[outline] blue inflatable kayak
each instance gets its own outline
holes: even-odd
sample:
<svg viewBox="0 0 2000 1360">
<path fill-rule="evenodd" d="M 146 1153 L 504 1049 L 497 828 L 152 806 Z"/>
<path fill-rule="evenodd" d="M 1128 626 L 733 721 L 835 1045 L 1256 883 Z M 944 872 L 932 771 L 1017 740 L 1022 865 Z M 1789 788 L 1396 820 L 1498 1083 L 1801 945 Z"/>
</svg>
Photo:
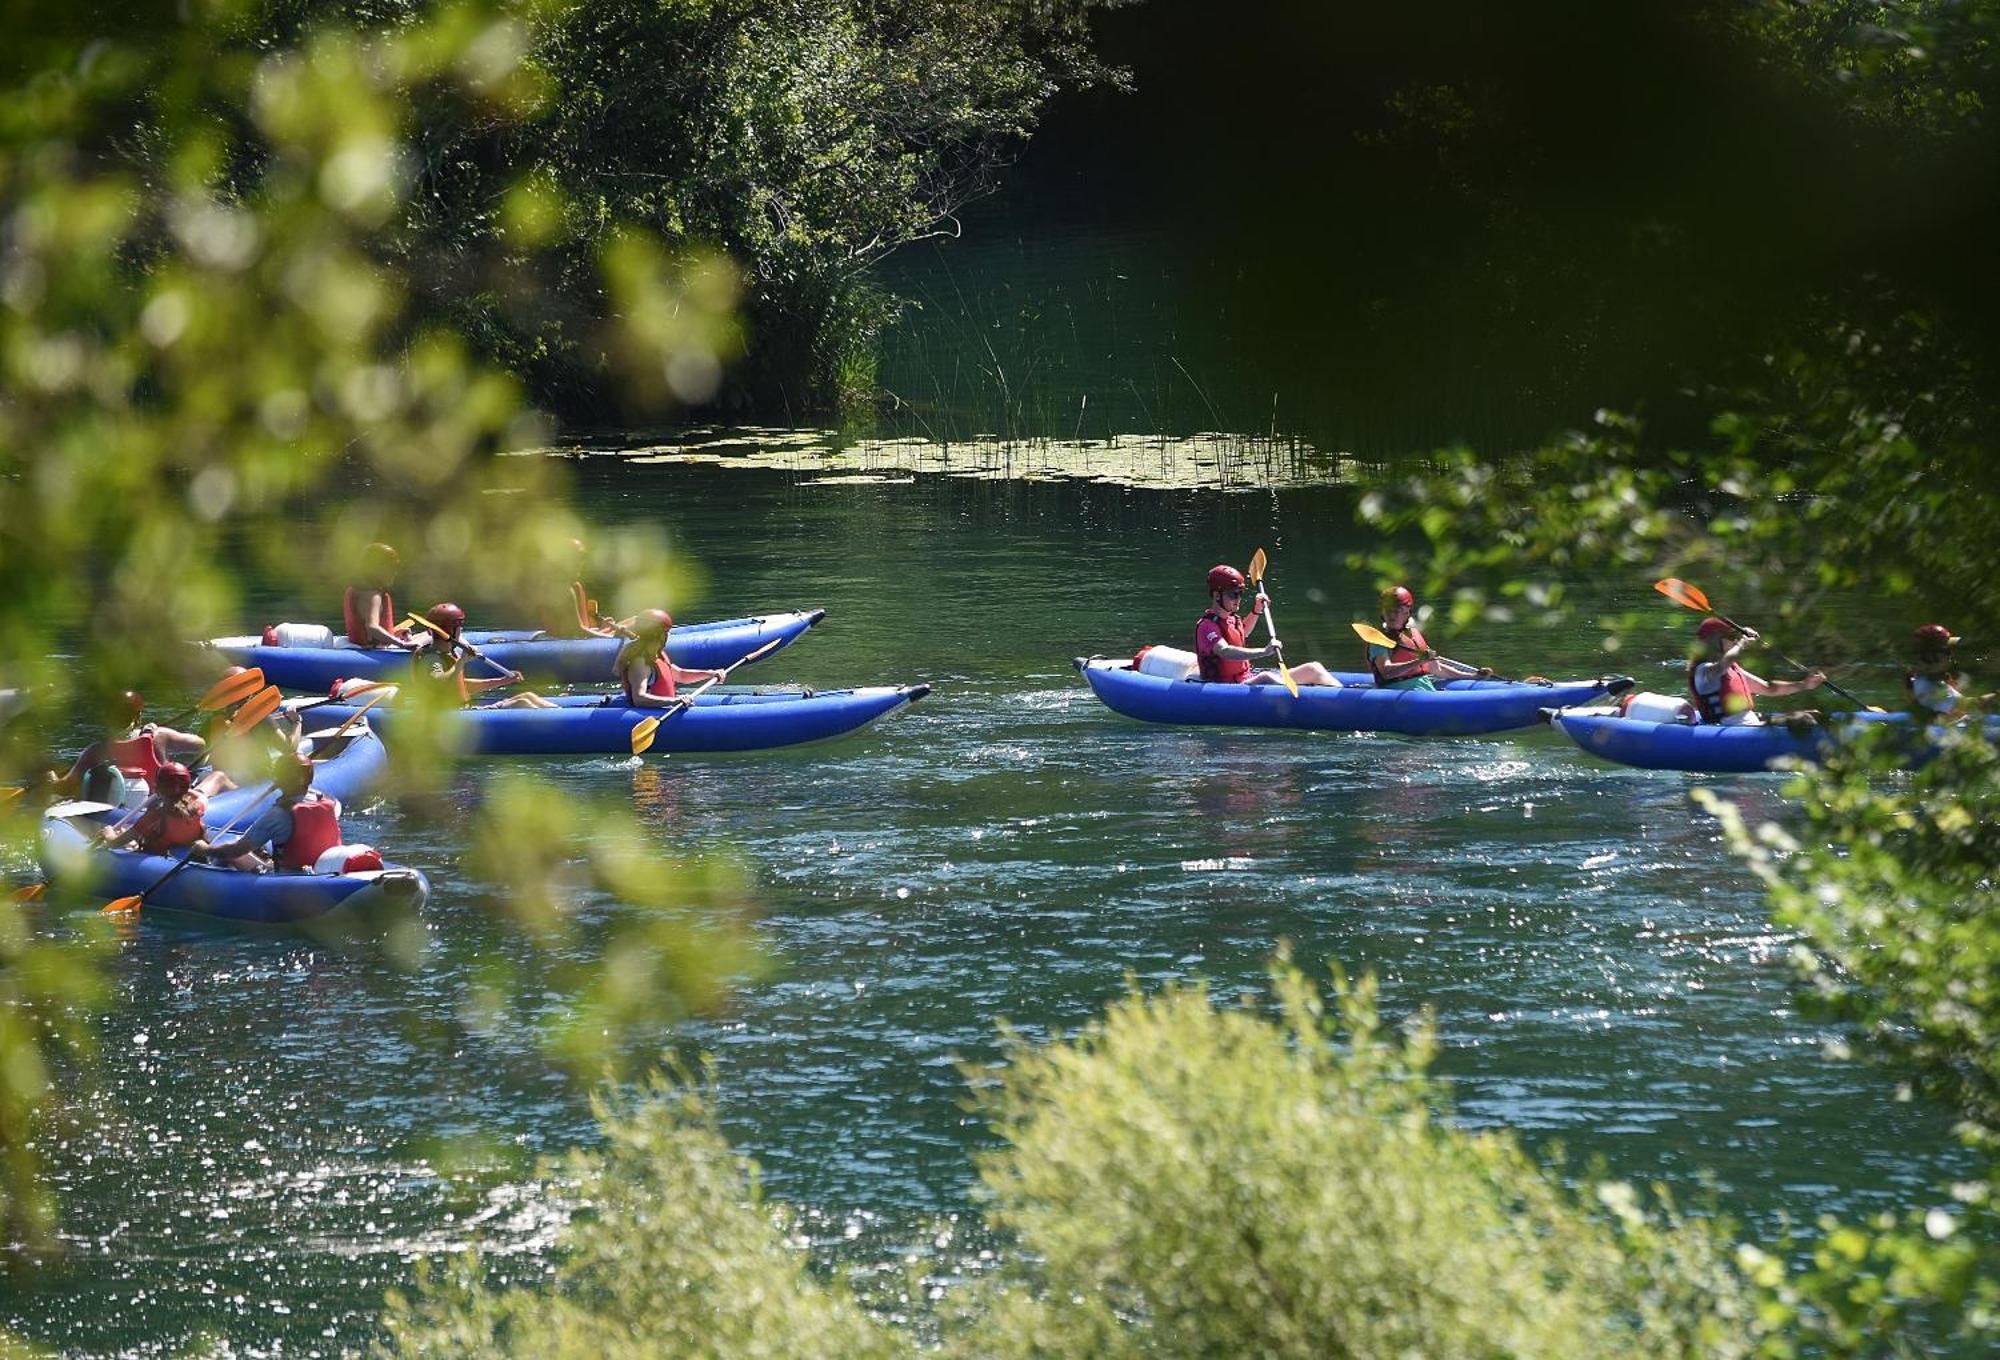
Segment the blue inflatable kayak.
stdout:
<svg viewBox="0 0 2000 1360">
<path fill-rule="evenodd" d="M 472 707 L 443 714 L 458 751 L 487 755 L 629 755 L 633 726 L 650 716 L 660 718 L 650 750 L 665 753 L 712 753 L 760 751 L 844 737 L 928 694 L 929 685 L 825 691 L 711 692 L 695 697 L 692 706 L 669 717 L 666 710 L 630 707 L 621 695 L 560 695 L 555 709 Z M 317 705 L 307 712 L 330 725 L 357 710 L 353 705 Z M 368 720 L 392 735 L 398 716 L 389 702 L 369 710 Z"/>
<path fill-rule="evenodd" d="M 317 874 L 300 871 L 252 872 L 198 863 L 187 865 L 146 898 L 141 911 L 240 924 L 370 930 L 421 910 L 429 898 L 429 881 L 417 870 L 390 864 L 381 869 L 349 874 Z M 44 817 L 39 855 L 46 875 L 68 895 L 103 902 L 147 890 L 179 862 L 182 854 L 156 855 L 129 850 L 95 851 L 90 848 L 106 827 L 128 816 L 128 810 L 88 802 L 53 806 Z M 381 741 L 360 724 L 320 765 L 313 787 L 346 802 L 365 791 L 387 764 Z M 227 791 L 211 799 L 205 821 L 214 840 L 229 826 L 239 831 L 272 801 L 273 789 L 269 783 Z"/>
<path fill-rule="evenodd" d="M 266 644 L 257 636 L 218 638 L 203 644 L 229 664 L 261 667 L 268 682 L 286 688 L 324 692 L 339 678 L 396 682 L 410 677 L 411 654 L 399 650 L 356 647 L 342 639 L 327 645 L 286 646 Z M 615 638 L 565 638 L 534 631 L 487 631 L 468 629 L 464 637 L 496 663 L 535 678 L 563 683 L 608 683 L 621 641 Z M 670 633 L 668 654 L 678 666 L 711 670 L 731 665 L 775 640 L 780 651 L 824 617 L 824 609 L 677 626 Z M 467 672 L 476 678 L 485 673 L 475 661 Z"/>
<path fill-rule="evenodd" d="M 1454 680 L 1435 692 L 1377 688 L 1367 673 L 1335 673 L 1342 686 L 1303 686 L 1296 700 L 1280 685 L 1233 684 L 1171 679 L 1135 671 L 1128 659 L 1078 658 L 1075 663 L 1097 697 L 1114 712 L 1145 721 L 1173 724 L 1390 732 L 1418 735 L 1463 735 L 1487 733 L 1534 725 L 1543 708 L 1580 703 L 1624 692 L 1634 681 L 1621 677 L 1540 685 L 1496 680 Z"/>
<path fill-rule="evenodd" d="M 1629 719 L 1610 712 L 1550 712 L 1548 718 L 1584 751 L 1610 761 L 1641 768 L 1708 773 L 1753 773 L 1769 770 L 1780 758 L 1814 759 L 1845 730 L 1881 723 L 1909 724 L 1911 715 L 1901 712 L 1830 715 L 1826 723 L 1785 723 L 1779 714 L 1763 725 L 1697 725 Z"/>
</svg>

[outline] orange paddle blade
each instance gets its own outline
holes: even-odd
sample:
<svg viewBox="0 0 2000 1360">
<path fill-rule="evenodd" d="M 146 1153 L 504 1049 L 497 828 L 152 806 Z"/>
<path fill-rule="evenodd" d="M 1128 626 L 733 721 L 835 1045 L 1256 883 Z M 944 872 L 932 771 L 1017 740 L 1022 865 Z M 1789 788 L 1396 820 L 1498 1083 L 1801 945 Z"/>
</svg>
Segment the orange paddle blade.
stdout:
<svg viewBox="0 0 2000 1360">
<path fill-rule="evenodd" d="M 1246 574 L 1251 584 L 1258 584 L 1264 576 L 1267 564 L 1267 558 L 1264 550 L 1260 547 L 1253 552 Z"/>
<path fill-rule="evenodd" d="M 1654 589 L 1680 605 L 1697 611 L 1708 612 L 1711 607 L 1708 599 L 1699 588 L 1676 578 L 1666 578 L 1655 583 Z"/>
<path fill-rule="evenodd" d="M 196 705 L 198 711 L 213 712 L 247 698 L 265 686 L 264 676 L 260 668 L 251 668 L 240 674 L 224 677 L 207 690 Z"/>
<path fill-rule="evenodd" d="M 22 886 L 16 890 L 13 895 L 15 902 L 31 902 L 39 899 L 46 893 L 47 883 L 37 882 Z"/>
<path fill-rule="evenodd" d="M 243 734 L 273 714 L 282 703 L 282 694 L 276 686 L 267 686 L 245 701 L 229 721 L 228 734 L 234 736 Z"/>
<path fill-rule="evenodd" d="M 115 914 L 127 912 L 138 909 L 143 901 L 141 895 L 133 895 L 113 900 L 100 909 L 105 914 Z"/>
</svg>

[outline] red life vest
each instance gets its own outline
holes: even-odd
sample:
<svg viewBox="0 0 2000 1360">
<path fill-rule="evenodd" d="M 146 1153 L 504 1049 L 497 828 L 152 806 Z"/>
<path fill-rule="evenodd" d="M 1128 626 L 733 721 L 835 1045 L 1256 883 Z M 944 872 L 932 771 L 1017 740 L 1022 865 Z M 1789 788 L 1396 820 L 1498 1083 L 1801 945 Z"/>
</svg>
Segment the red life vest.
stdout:
<svg viewBox="0 0 2000 1360">
<path fill-rule="evenodd" d="M 649 678 L 644 688 L 648 694 L 658 697 L 673 698 L 676 694 L 676 685 L 671 664 L 663 651 L 651 663 Z M 636 705 L 637 696 L 633 690 L 629 668 L 621 665 L 619 669 L 619 679 L 628 705 Z"/>
<path fill-rule="evenodd" d="M 1754 711 L 1754 694 L 1741 667 L 1731 662 L 1723 672 L 1720 688 L 1712 693 L 1705 693 L 1697 687 L 1696 679 L 1700 666 L 1711 663 L 1696 662 L 1690 664 L 1687 682 L 1689 692 L 1701 721 L 1705 723 L 1719 723 L 1728 717 Z"/>
<path fill-rule="evenodd" d="M 1392 634 L 1398 645 L 1390 651 L 1387 660 L 1389 664 L 1400 665 L 1421 660 L 1421 666 L 1399 678 L 1406 679 L 1435 674 L 1435 659 L 1422 657 L 1428 649 L 1427 639 L 1414 623 L 1408 623 L 1399 634 Z M 1385 634 L 1391 631 L 1385 626 L 1381 629 Z"/>
<path fill-rule="evenodd" d="M 1222 658 L 1215 655 L 1212 647 L 1218 643 L 1239 647 L 1245 645 L 1246 628 L 1241 617 L 1229 614 L 1221 614 L 1211 607 L 1198 619 L 1195 632 L 1195 650 L 1200 679 L 1207 682 L 1244 683 L 1251 675 L 1251 665 L 1247 660 Z M 1203 627 L 1207 623 L 1214 623 L 1214 631 Z"/>
<path fill-rule="evenodd" d="M 149 785 L 162 763 L 159 757 L 154 736 L 154 727 L 149 724 L 138 729 L 134 735 L 109 743 L 106 757 L 129 779 L 145 780 Z"/>
<path fill-rule="evenodd" d="M 158 854 L 192 845 L 206 835 L 203 820 L 206 810 L 206 800 L 200 794 L 190 794 L 187 798 L 171 804 L 156 804 L 145 814 L 150 824 L 143 830 L 136 846 L 145 853 Z"/>
<path fill-rule="evenodd" d="M 359 646 L 376 647 L 381 645 L 369 633 L 368 626 L 374 620 L 361 618 L 356 605 L 357 588 L 350 586 L 343 593 L 343 618 L 347 639 Z M 388 620 L 383 626 L 393 633 L 396 613 L 392 594 L 386 588 L 377 592 L 381 596 L 383 612 Z"/>
<path fill-rule="evenodd" d="M 277 855 L 278 866 L 291 869 L 310 869 L 324 852 L 342 843 L 337 805 L 333 800 L 313 795 L 291 806 L 293 831 Z"/>
</svg>

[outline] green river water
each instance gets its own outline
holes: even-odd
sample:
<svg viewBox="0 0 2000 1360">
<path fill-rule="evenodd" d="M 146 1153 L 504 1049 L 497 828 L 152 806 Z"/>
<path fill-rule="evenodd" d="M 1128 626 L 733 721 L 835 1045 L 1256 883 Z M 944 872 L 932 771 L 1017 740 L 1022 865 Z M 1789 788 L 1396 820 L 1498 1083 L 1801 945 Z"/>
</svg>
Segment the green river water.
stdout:
<svg viewBox="0 0 2000 1360">
<path fill-rule="evenodd" d="M 997 1246 L 966 1230 L 934 1249 L 937 1219 L 968 1216 L 982 1131 L 963 1110 L 959 1061 L 991 1057 L 1000 1016 L 1036 1036 L 1082 1024 L 1126 984 L 1205 975 L 1225 994 L 1256 986 L 1279 939 L 1315 970 L 1330 960 L 1379 973 L 1389 1014 L 1435 1010 L 1462 1119 L 1603 1158 L 1614 1174 L 1715 1195 L 1767 1242 L 1791 1219 L 1922 1201 L 1961 1168 L 1941 1112 L 1899 1100 L 1893 1075 L 1823 1053 L 1829 1034 L 1791 1008 L 1783 937 L 1769 929 L 1759 891 L 1687 798 L 1697 779 L 1601 765 L 1545 729 L 1467 740 L 1162 729 L 1117 718 L 1090 698 L 1069 658 L 1185 638 L 1202 604 L 1201 572 L 1265 545 L 1291 656 L 1357 664 L 1347 620 L 1364 614 L 1371 592 L 1342 563 L 1355 546 L 1349 492 L 1336 484 L 1224 495 L 1212 445 L 1013 451 L 885 446 L 829 461 L 798 438 L 740 436 L 576 463 L 584 508 L 602 522 L 661 519 L 710 575 L 706 600 L 675 603 L 680 618 L 821 605 L 828 620 L 755 676 L 814 685 L 930 681 L 930 698 L 851 741 L 764 758 L 545 761 L 552 796 L 628 796 L 669 849 L 732 847 L 747 867 L 776 971 L 685 1036 L 715 1057 L 725 1127 L 777 1196 L 803 1207 L 819 1260 L 864 1271 L 921 1247 L 947 1280 Z M 520 1173 L 441 1174 L 436 1140 L 469 1135 L 523 1155 L 590 1142 L 588 1100 L 550 1067 L 525 1029 L 467 1022 L 482 967 L 528 951 L 477 904 L 480 869 L 453 833 L 491 773 L 462 773 L 442 817 L 419 819 L 381 802 L 351 829 L 433 876 L 426 944 L 413 970 L 288 939 L 139 926 L 119 948 L 98 1073 L 70 1096 L 43 1150 L 62 1201 L 62 1257 L 12 1274 L 0 1288 L 0 1326 L 75 1354 L 168 1354 L 208 1337 L 239 1354 L 325 1354 L 367 1342 L 385 1289 L 409 1281 L 415 1259 L 476 1244 L 523 1279 L 540 1269 L 567 1205 Z M 1667 688 L 1689 617 L 1661 603 L 1656 632 L 1608 658 L 1591 631 L 1520 626 L 1438 638 L 1462 657 L 1559 675 L 1627 669 Z M 1759 817 L 1784 815 L 1775 779 L 1709 779 Z M 1641 607 L 1647 583 L 1571 583 L 1593 608 Z M 274 617 L 324 615 L 332 602 L 264 600 Z M 585 899 L 580 918 L 604 922 L 616 908 Z"/>
</svg>

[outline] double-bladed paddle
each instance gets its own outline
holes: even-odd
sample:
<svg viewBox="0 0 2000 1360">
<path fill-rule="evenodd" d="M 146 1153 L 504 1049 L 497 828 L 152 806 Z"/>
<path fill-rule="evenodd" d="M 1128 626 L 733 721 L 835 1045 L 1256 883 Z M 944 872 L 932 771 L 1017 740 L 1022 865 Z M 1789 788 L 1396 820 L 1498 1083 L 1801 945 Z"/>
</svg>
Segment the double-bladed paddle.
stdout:
<svg viewBox="0 0 2000 1360">
<path fill-rule="evenodd" d="M 191 846 L 187 852 L 163 874 L 139 893 L 112 900 L 100 909 L 102 913 L 115 914 L 135 910 L 142 906 L 144 900 L 173 878 L 195 858 L 195 848 Z M 240 816 L 218 833 L 218 839 L 225 837 L 242 825 L 253 811 L 260 813 L 267 798 L 260 797 Z M 279 791 L 274 787 L 267 797 L 276 795 Z"/>
<path fill-rule="evenodd" d="M 1677 578 L 1666 578 L 1654 583 L 1654 589 L 1685 608 L 1713 615 L 1723 623 L 1740 633 L 1748 631 L 1734 620 L 1714 610 L 1705 594 L 1698 587 Z M 1868 712 L 1880 713 L 1886 710 L 1862 700 L 1829 678 L 1822 682 L 1829 689 Z M 1813 669 L 1773 648 L 1773 655 L 1797 669 L 1809 672 Z"/>
<path fill-rule="evenodd" d="M 1257 597 L 1263 604 L 1263 610 L 1268 636 L 1276 653 L 1281 681 L 1292 697 L 1298 698 L 1299 689 L 1285 661 L 1281 645 L 1277 641 L 1275 622 L 1268 597 L 1263 586 L 1263 578 L 1267 564 L 1266 552 L 1260 546 L 1253 553 L 1247 574 L 1251 582 L 1256 588 Z"/>
<path fill-rule="evenodd" d="M 651 747 L 661 724 L 688 711 L 692 706 L 695 698 L 721 682 L 734 670 L 755 660 L 783 644 L 785 638 L 774 638 L 719 671 L 716 675 L 696 687 L 686 695 L 676 697 L 671 708 L 659 716 L 650 716 L 633 725 L 630 734 L 632 755 L 640 755 Z"/>
<path fill-rule="evenodd" d="M 139 908 L 147 898 L 188 865 L 194 857 L 194 850 L 191 846 L 189 851 L 160 877 L 139 893 L 113 900 L 100 909 L 105 913 L 122 913 Z M 328 738 L 316 733 L 316 740 L 337 739 L 362 718 L 368 710 L 387 696 L 378 695 L 347 718 Z M 258 798 L 246 811 L 218 833 L 217 840 L 224 838 L 245 823 L 252 811 L 261 811 L 266 798 Z M 274 796 L 280 791 L 274 787 L 271 792 Z"/>
<path fill-rule="evenodd" d="M 252 696 L 265 686 L 265 679 L 261 668 L 251 667 L 235 675 L 224 677 L 213 684 L 192 707 L 180 711 L 167 720 L 164 725 L 172 726 L 197 712 L 214 712 Z"/>
<path fill-rule="evenodd" d="M 443 628 L 424 616 L 412 613 L 406 616 L 406 621 L 417 624 L 433 633 L 445 642 L 460 647 L 469 655 L 496 669 L 503 677 L 511 682 L 523 679 L 519 671 L 504 666 L 479 650 L 464 637 L 463 632 L 455 639 Z"/>
<path fill-rule="evenodd" d="M 1392 651 L 1406 645 L 1397 641 L 1378 628 L 1362 622 L 1356 621 L 1351 624 L 1352 629 L 1363 641 L 1386 648 Z M 1472 667 L 1426 648 L 1427 655 L 1464 669 L 1477 671 L 1483 668 Z M 1527 682 L 1520 682 L 1492 673 L 1489 668 L 1484 677 L 1508 683 L 1539 683 L 1546 685 L 1551 683 L 1532 676 Z"/>
</svg>

